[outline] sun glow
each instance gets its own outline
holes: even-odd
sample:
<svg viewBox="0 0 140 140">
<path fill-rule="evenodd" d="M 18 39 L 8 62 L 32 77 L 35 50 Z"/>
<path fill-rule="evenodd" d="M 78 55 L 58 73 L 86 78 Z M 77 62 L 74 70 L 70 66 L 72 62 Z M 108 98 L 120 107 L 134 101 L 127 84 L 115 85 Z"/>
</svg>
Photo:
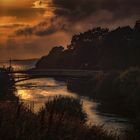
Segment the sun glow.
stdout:
<svg viewBox="0 0 140 140">
<path fill-rule="evenodd" d="M 33 3 L 33 7 L 31 8 L 44 8 L 48 7 L 47 3 L 40 0 L 38 0 Z"/>
</svg>

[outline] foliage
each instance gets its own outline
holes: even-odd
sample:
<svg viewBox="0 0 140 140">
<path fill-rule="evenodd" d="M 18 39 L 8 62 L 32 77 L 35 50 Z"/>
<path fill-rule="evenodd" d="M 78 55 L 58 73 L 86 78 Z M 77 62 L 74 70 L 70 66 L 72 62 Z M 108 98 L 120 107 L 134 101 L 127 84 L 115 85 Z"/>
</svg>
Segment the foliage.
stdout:
<svg viewBox="0 0 140 140">
<path fill-rule="evenodd" d="M 46 111 L 49 112 L 53 112 L 55 114 L 61 114 L 61 118 L 60 116 L 61 120 L 63 116 L 64 118 L 66 115 L 67 119 L 69 117 L 73 118 L 71 117 L 77 118 L 81 121 L 86 122 L 86 115 L 83 111 L 82 107 L 82 103 L 81 100 L 73 98 L 67 97 L 60 96 L 53 98 L 54 99 L 48 101 L 46 104 Z"/>
<path fill-rule="evenodd" d="M 109 29 L 98 27 L 79 34 L 73 36 L 71 42 L 67 47 L 67 49 L 65 49 L 61 46 L 53 48 L 48 55 L 43 57 L 37 62 L 36 67 L 37 68 L 61 69 L 86 69 L 101 70 L 126 69 L 130 67 L 140 67 L 140 63 L 139 61 L 140 57 L 139 52 L 140 54 L 140 23 L 138 20 L 133 28 L 129 27 L 131 26 L 119 27 L 111 31 Z"/>
<path fill-rule="evenodd" d="M 14 95 L 13 91 L 14 92 L 15 91 L 14 82 L 13 76 L 8 74 L 7 71 L 7 69 L 1 68 L 0 69 L 0 100 L 13 100 L 17 99 Z"/>
<path fill-rule="evenodd" d="M 81 119 L 80 114 L 86 116 L 85 115 L 85 113 L 83 113 L 81 105 L 82 105 L 80 101 L 73 98 L 57 97 L 53 99 L 55 100 L 50 100 L 46 103 L 46 107 L 41 110 L 41 111 L 37 113 L 33 113 L 31 108 L 31 110 L 27 108 L 20 103 L 21 104 L 10 103 L 6 102 L 0 103 L 0 139 L 5 140 L 70 140 L 74 139 L 79 140 L 115 140 L 116 138 L 111 134 L 109 134 L 104 130 L 100 127 L 96 126 L 90 127 L 83 121 L 83 118 Z M 66 104 L 66 106 L 63 111 L 61 109 L 63 104 Z M 73 113 L 76 110 L 77 113 Z M 82 112 L 79 114 L 77 114 L 78 112 Z"/>
<path fill-rule="evenodd" d="M 76 92 L 83 95 L 89 96 L 97 100 L 100 104 L 99 109 L 103 111 L 113 113 L 130 117 L 134 118 L 140 115 L 140 110 L 139 112 L 140 104 L 140 69 L 138 68 L 133 67 L 126 70 L 119 71 L 115 71 L 115 70 L 107 72 L 101 75 L 97 75 L 88 80 L 83 79 L 70 81 L 68 85 L 68 89 Z"/>
</svg>

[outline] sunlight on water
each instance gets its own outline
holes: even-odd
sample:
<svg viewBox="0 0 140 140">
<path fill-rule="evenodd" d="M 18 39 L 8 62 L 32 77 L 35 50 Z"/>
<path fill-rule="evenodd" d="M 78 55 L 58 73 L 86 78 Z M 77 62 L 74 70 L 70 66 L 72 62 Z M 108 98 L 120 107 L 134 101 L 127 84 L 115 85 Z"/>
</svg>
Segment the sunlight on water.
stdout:
<svg viewBox="0 0 140 140">
<path fill-rule="evenodd" d="M 86 97 L 79 96 L 75 93 L 73 93 L 67 90 L 67 88 L 66 83 L 62 82 L 55 81 L 54 79 L 50 78 L 41 78 L 39 79 L 35 79 L 22 82 L 21 82 L 16 85 L 17 89 L 17 91 L 16 95 L 20 97 L 20 100 L 24 101 L 27 105 L 33 103 L 33 107 L 35 112 L 39 111 L 44 106 L 48 99 L 52 98 L 56 96 L 68 96 L 81 99 L 83 103 L 83 109 L 87 114 L 88 118 L 87 119 L 87 123 L 90 124 L 99 125 L 103 125 L 108 128 L 109 131 L 116 129 L 122 129 L 125 127 L 127 127 L 122 123 L 121 122 L 122 120 L 113 116 L 112 117 L 108 117 L 103 115 L 100 115 L 98 111 L 96 110 L 97 106 L 97 103 L 90 99 Z"/>
<path fill-rule="evenodd" d="M 80 98 L 83 102 L 83 110 L 87 113 L 88 117 L 87 123 L 95 125 L 104 125 L 107 129 L 109 131 L 119 129 L 120 131 L 125 129 L 129 125 L 126 120 L 117 116 L 115 116 L 111 114 L 104 114 L 102 113 L 97 111 L 97 103 L 90 99 L 86 97 L 79 96 L 75 93 L 73 93 L 67 90 L 67 86 L 66 83 L 62 82 L 59 82 L 51 78 L 42 78 L 38 79 L 35 79 L 17 83 L 16 86 L 17 90 L 16 94 L 20 99 L 22 101 L 28 106 L 32 106 L 34 111 L 35 112 L 39 111 L 44 106 L 48 99 L 53 98 L 53 97 L 62 95 L 63 96 L 69 96 L 77 98 Z M 25 62 L 23 63 L 14 64 L 14 68 L 18 68 L 19 69 L 27 66 L 28 67 L 33 67 L 35 62 L 31 63 L 31 64 L 26 62 L 25 64 Z M 2 66 L 6 64 L 0 63 L 1 67 Z"/>
<path fill-rule="evenodd" d="M 71 92 L 67 90 L 66 84 L 63 82 L 58 82 L 50 78 L 45 79 L 41 78 L 42 79 L 38 79 L 30 80 L 25 82 L 21 82 L 17 84 L 17 90 L 18 88 L 16 95 L 20 97 L 20 99 L 25 101 L 34 102 L 34 108 L 35 112 L 39 110 L 44 105 L 47 100 L 56 96 L 66 96 L 78 98 L 80 97 L 74 93 Z M 85 98 L 80 99 L 83 101 L 83 107 L 84 111 L 88 114 L 88 119 L 90 123 L 94 123 L 93 122 L 94 119 L 96 123 L 98 119 L 98 118 L 92 110 L 94 108 L 96 108 L 96 103 L 92 102 Z"/>
<path fill-rule="evenodd" d="M 38 79 L 30 80 L 25 82 L 21 82 L 16 85 L 17 89 L 18 89 L 16 95 L 19 96 L 20 99 L 24 101 L 34 102 L 34 111 L 36 112 L 41 108 L 42 108 L 47 101 L 47 100 L 56 96 L 64 96 L 77 97 L 77 95 L 73 93 L 67 91 L 67 89 L 65 83 L 61 82 L 58 82 L 54 80 L 49 78 L 45 79 L 41 78 L 42 79 Z"/>
<path fill-rule="evenodd" d="M 88 117 L 88 123 L 91 124 L 89 123 L 94 124 L 98 124 L 96 123 L 101 124 L 103 120 L 98 116 L 96 115 L 96 111 L 93 111 L 93 109 L 96 109 L 97 105 L 97 104 L 93 102 L 88 100 L 89 99 L 84 99 L 83 97 L 82 101 L 83 99 L 83 108 L 86 113 L 87 113 Z"/>
</svg>

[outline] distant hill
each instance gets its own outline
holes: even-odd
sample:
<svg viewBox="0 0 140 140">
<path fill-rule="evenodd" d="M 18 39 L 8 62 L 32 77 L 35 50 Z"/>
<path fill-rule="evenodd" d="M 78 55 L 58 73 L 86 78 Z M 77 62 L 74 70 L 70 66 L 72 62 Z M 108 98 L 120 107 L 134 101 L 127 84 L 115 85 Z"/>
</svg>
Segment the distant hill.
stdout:
<svg viewBox="0 0 140 140">
<path fill-rule="evenodd" d="M 36 68 L 41 69 L 39 68 L 58 69 L 92 69 L 97 70 L 101 69 L 104 70 L 121 69 L 125 69 L 131 67 L 140 67 L 140 20 L 138 20 L 133 28 L 129 27 L 131 26 L 119 27 L 110 31 L 109 29 L 105 28 L 98 27 L 79 34 L 73 36 L 71 42 L 67 47 L 65 50 L 63 46 L 57 46 L 52 49 L 49 53 L 48 55 L 44 56 L 37 62 L 36 67 Z"/>
</svg>

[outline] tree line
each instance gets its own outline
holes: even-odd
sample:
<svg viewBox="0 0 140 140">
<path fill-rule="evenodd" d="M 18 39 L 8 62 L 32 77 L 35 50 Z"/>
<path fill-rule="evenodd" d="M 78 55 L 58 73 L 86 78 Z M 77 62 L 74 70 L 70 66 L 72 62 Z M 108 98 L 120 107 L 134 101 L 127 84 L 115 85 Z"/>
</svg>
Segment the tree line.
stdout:
<svg viewBox="0 0 140 140">
<path fill-rule="evenodd" d="M 66 49 L 62 46 L 57 46 L 53 48 L 52 49 L 49 53 L 48 55 L 44 56 L 40 59 L 36 65 L 37 68 L 64 69 L 62 68 L 73 69 L 81 69 L 108 70 L 119 69 L 117 70 L 126 69 L 130 67 L 140 67 L 140 54 L 139 56 L 140 50 L 140 20 L 138 20 L 133 28 L 129 26 L 119 27 L 115 29 L 110 31 L 108 28 L 104 28 L 98 27 L 91 30 L 85 31 L 87 32 L 77 34 L 73 36 L 71 42 L 67 47 L 67 49 Z"/>
</svg>

